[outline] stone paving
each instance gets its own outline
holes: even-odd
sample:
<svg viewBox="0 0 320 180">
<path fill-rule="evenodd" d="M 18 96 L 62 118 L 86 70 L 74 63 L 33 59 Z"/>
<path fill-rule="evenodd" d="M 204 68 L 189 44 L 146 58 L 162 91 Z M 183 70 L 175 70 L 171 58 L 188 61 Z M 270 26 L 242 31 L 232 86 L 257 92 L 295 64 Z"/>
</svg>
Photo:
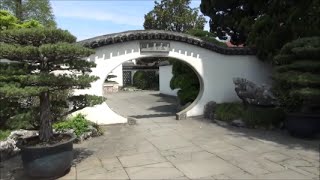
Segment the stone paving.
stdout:
<svg viewBox="0 0 320 180">
<path fill-rule="evenodd" d="M 79 151 L 92 152 L 80 162 L 74 165 L 70 173 L 61 179 L 319 179 L 319 141 L 310 141 L 291 138 L 287 134 L 279 132 L 232 128 L 221 127 L 215 124 L 199 119 L 190 119 L 182 121 L 176 121 L 173 117 L 157 118 L 139 119 L 138 124 L 133 126 L 119 125 L 106 127 L 106 132 L 104 136 L 96 138 L 75 146 Z"/>
<path fill-rule="evenodd" d="M 320 140 L 303 140 L 290 137 L 286 132 L 278 131 L 269 131 L 230 127 L 223 127 L 202 119 L 174 120 L 174 116 L 165 117 L 149 117 L 137 119 L 137 125 L 112 125 L 104 127 L 105 135 L 75 145 L 75 160 L 70 172 L 59 179 L 319 179 L 319 156 L 319 150 Z M 18 156 L 2 163 L 0 170 L 1 179 L 26 179 L 22 171 L 20 157 Z M 8 175 L 13 172 L 12 177 Z"/>
</svg>

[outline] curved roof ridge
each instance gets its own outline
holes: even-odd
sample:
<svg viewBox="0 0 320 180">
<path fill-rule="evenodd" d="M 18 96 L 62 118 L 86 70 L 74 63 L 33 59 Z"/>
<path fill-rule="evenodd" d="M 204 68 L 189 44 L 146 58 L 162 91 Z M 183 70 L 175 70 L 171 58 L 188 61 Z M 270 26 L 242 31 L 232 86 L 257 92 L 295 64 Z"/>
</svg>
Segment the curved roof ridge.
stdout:
<svg viewBox="0 0 320 180">
<path fill-rule="evenodd" d="M 254 49 L 246 47 L 225 47 L 219 46 L 208 41 L 203 40 L 197 37 L 183 33 L 169 31 L 159 30 L 133 30 L 129 31 L 122 32 L 103 35 L 87 39 L 77 42 L 78 43 L 90 48 L 96 48 L 104 46 L 118 43 L 122 43 L 127 41 L 144 40 L 168 40 L 182 42 L 190 44 L 204 48 L 221 54 L 234 55 L 253 55 L 257 53 Z"/>
</svg>

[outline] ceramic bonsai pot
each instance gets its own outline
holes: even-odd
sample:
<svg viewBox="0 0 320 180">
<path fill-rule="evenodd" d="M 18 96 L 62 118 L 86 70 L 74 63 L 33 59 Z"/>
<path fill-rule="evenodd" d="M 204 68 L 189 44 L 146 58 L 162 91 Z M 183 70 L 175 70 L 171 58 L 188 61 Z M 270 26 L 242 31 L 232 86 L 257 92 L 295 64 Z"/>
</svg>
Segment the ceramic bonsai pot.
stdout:
<svg viewBox="0 0 320 180">
<path fill-rule="evenodd" d="M 294 113 L 288 113 L 286 119 L 286 127 L 291 135 L 296 137 L 303 138 L 311 138 L 315 135 L 320 132 L 320 114 L 314 114 Z"/>
<path fill-rule="evenodd" d="M 73 156 L 73 141 L 75 140 L 76 136 L 72 134 L 61 134 L 70 138 L 65 141 L 50 145 L 44 146 L 28 146 L 24 143 L 30 141 L 40 138 L 37 136 L 33 136 L 28 138 L 22 139 L 17 142 L 17 147 L 21 149 L 21 156 L 23 164 L 24 169 L 28 175 L 32 177 L 49 178 L 57 178 L 62 176 L 69 171 L 72 164 Z"/>
</svg>

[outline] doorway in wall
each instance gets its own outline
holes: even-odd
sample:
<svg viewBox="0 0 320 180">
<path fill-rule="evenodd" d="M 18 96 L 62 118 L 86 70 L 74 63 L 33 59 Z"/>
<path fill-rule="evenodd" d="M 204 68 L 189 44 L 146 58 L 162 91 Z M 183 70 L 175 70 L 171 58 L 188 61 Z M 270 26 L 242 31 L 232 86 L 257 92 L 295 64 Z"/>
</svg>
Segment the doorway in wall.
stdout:
<svg viewBox="0 0 320 180">
<path fill-rule="evenodd" d="M 197 97 L 200 87 L 200 83 L 197 75 L 191 67 L 185 63 L 177 59 L 167 58 L 143 58 L 137 60 L 125 62 L 116 68 L 122 69 L 122 73 L 117 70 L 113 70 L 110 74 L 114 76 L 114 80 L 121 81 L 121 86 L 118 87 L 117 91 L 113 91 L 104 84 L 104 94 L 107 99 L 108 106 L 115 112 L 120 115 L 125 117 L 144 118 L 170 117 L 175 118 L 176 113 L 188 107 Z M 118 71 L 118 75 L 114 73 Z M 119 76 L 123 78 L 118 79 Z"/>
</svg>

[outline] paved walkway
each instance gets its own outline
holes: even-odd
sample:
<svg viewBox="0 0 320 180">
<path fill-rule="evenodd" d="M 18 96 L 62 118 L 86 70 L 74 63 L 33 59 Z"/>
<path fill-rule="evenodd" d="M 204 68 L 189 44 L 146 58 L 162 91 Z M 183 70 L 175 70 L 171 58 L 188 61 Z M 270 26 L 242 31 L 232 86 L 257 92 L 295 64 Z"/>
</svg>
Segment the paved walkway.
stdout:
<svg viewBox="0 0 320 180">
<path fill-rule="evenodd" d="M 174 115 L 177 111 L 177 101 L 175 97 L 164 96 L 160 96 L 159 91 L 147 91 L 125 92 L 121 91 L 117 93 L 107 94 L 106 99 L 107 97 L 107 103 L 110 108 L 117 113 L 125 117 L 131 116 L 137 118 L 163 117 Z"/>
<path fill-rule="evenodd" d="M 75 165 L 69 174 L 64 177 L 64 179 L 315 179 L 319 178 L 319 155 L 318 150 L 319 141 L 308 141 L 295 139 L 280 133 L 267 131 L 220 127 L 215 124 L 202 120 L 193 119 L 177 121 L 173 117 L 150 118 L 138 120 L 138 125 L 130 126 L 121 125 L 106 127 L 106 132 L 104 136 L 96 138 L 75 146 L 78 152 L 78 157 L 83 158 L 83 160 Z"/>
<path fill-rule="evenodd" d="M 319 148 L 320 140 L 311 141 L 292 138 L 284 132 L 256 130 L 243 128 L 229 127 L 222 127 L 202 119 L 174 120 L 174 115 L 163 117 L 140 117 L 135 125 L 117 125 L 105 126 L 105 135 L 75 145 L 75 160 L 70 172 L 60 179 L 319 179 Z M 0 170 L 2 178 L 9 178 L 8 172 L 14 172 L 12 179 L 27 179 L 23 175 L 20 158 L 16 157 L 5 162 Z M 131 107 L 131 103 L 125 107 Z"/>
</svg>

